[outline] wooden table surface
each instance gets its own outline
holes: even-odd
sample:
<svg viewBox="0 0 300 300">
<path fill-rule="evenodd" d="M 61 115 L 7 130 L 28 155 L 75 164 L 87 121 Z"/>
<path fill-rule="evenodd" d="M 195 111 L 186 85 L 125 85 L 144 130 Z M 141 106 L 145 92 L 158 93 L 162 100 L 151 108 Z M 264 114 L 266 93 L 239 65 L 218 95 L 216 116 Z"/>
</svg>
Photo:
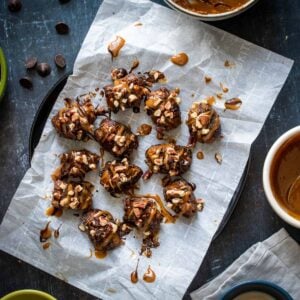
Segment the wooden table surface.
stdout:
<svg viewBox="0 0 300 300">
<path fill-rule="evenodd" d="M 28 151 L 28 142 L 31 125 L 38 107 L 46 93 L 63 74 L 70 71 L 80 47 L 101 2 L 100 0 L 71 0 L 68 4 L 61 5 L 58 0 L 23 0 L 23 9 L 17 13 L 10 13 L 7 8 L 7 1 L 0 1 L 0 45 L 6 54 L 9 70 L 9 78 L 7 94 L 0 105 L 0 196 L 0 220 L 2 220 L 14 193 L 29 166 Z M 261 0 L 253 8 L 241 15 L 232 19 L 211 24 L 256 44 L 295 60 L 294 66 L 285 85 L 278 98 L 259 136 L 253 145 L 250 169 L 244 190 L 236 208 L 224 231 L 211 245 L 198 273 L 188 289 L 190 291 L 199 287 L 221 272 L 254 243 L 263 240 L 284 226 L 291 234 L 299 236 L 299 232 L 285 224 L 277 217 L 268 204 L 263 191 L 261 174 L 264 160 L 268 150 L 274 141 L 284 132 L 300 123 L 300 89 L 297 85 L 300 81 L 300 1 Z M 78 299 L 87 300 L 96 298 L 81 291 L 3 252 L 0 252 L 0 296 L 17 289 L 31 288 L 43 290 L 60 299 Z M 52 74 L 44 79 L 32 72 L 34 90 L 26 90 L 19 85 L 19 79 L 26 74 L 23 61 L 29 56 L 37 56 L 39 60 L 50 63 L 52 67 Z M 67 68 L 63 71 L 57 70 L 52 59 L 58 53 L 63 53 L 67 60 Z M 71 28 L 70 35 L 57 35 L 54 27 L 57 21 L 65 21 Z M 162 5 L 164 1 L 156 1 Z"/>
</svg>

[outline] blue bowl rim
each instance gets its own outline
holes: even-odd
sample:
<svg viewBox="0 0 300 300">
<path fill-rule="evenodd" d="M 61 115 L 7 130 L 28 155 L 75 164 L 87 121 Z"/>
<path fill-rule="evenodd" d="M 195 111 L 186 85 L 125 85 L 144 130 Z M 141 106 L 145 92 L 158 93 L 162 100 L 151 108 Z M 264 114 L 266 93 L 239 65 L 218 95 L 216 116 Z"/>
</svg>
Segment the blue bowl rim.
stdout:
<svg viewBox="0 0 300 300">
<path fill-rule="evenodd" d="M 220 300 L 224 300 L 226 296 L 230 295 L 230 293 L 234 292 L 236 289 L 244 287 L 250 287 L 254 285 L 258 285 L 262 287 L 267 287 L 272 288 L 278 292 L 284 297 L 287 299 L 285 300 L 293 300 L 293 299 L 288 292 L 281 287 L 274 283 L 269 281 L 263 280 L 250 280 L 248 281 L 244 281 L 240 282 L 226 290 L 222 296 L 221 296 Z M 234 295 L 237 296 L 239 295 Z"/>
</svg>

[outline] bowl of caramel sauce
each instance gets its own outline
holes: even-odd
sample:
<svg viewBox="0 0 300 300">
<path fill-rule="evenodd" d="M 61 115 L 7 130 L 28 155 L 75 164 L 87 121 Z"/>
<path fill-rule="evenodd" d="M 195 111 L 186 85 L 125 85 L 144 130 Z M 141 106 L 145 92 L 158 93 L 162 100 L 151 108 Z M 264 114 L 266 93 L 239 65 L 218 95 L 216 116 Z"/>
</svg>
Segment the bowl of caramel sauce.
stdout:
<svg viewBox="0 0 300 300">
<path fill-rule="evenodd" d="M 271 206 L 278 216 L 282 218 L 286 222 L 295 227 L 300 229 L 300 126 L 298 126 L 285 133 L 277 139 L 269 151 L 266 157 L 263 170 L 263 185 L 266 196 Z"/>
<path fill-rule="evenodd" d="M 237 15 L 243 12 L 249 8 L 259 0 L 164 0 L 168 5 L 176 10 L 205 21 L 214 21 L 227 19 Z"/>
</svg>

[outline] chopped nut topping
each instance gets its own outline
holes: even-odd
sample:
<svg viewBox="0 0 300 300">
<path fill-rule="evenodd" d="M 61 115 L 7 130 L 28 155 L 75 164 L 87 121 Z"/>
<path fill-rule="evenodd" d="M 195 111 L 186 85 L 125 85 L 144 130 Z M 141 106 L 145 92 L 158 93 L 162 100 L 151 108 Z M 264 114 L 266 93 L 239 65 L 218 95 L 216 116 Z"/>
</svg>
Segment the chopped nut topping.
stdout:
<svg viewBox="0 0 300 300">
<path fill-rule="evenodd" d="M 84 210 L 90 207 L 92 202 L 92 193 L 94 186 L 90 183 L 86 181 L 80 182 L 71 181 L 69 182 L 63 182 L 60 180 L 56 180 L 54 183 L 54 188 L 52 202 L 52 206 L 56 208 L 64 208 Z"/>
<path fill-rule="evenodd" d="M 107 118 L 100 123 L 100 127 L 95 130 L 95 138 L 100 144 L 104 149 L 116 157 L 120 158 L 123 157 L 127 157 L 131 154 L 134 149 L 137 149 L 138 145 L 138 141 L 137 136 L 133 134 L 129 128 L 125 125 L 116 121 L 111 120 Z"/>
<path fill-rule="evenodd" d="M 178 215 L 182 215 L 186 217 L 190 217 L 194 215 L 197 211 L 202 210 L 203 204 L 200 210 L 199 202 L 195 197 L 193 191 L 196 188 L 185 180 L 181 178 L 169 178 L 169 181 L 165 182 L 164 193 L 165 199 L 169 208 L 170 208 Z"/>
<path fill-rule="evenodd" d="M 62 136 L 69 139 L 87 141 L 93 133 L 93 124 L 96 119 L 97 114 L 93 105 L 88 95 L 82 102 L 69 99 L 70 98 L 65 99 L 65 107 L 59 110 L 57 114 L 52 118 L 52 123 L 57 132 Z"/>
<path fill-rule="evenodd" d="M 181 123 L 181 117 L 180 108 L 178 103 L 180 103 L 180 99 L 178 96 L 180 90 L 169 91 L 167 88 L 163 87 L 159 89 L 150 93 L 145 103 L 145 109 L 147 114 L 151 116 L 153 122 L 159 127 L 165 130 L 169 130 L 178 127 Z"/>
<path fill-rule="evenodd" d="M 214 110 L 213 106 L 209 104 L 207 100 L 203 100 L 202 102 L 194 102 L 191 107 L 188 114 L 188 120 L 185 122 L 188 126 L 190 134 L 190 143 L 195 144 L 196 142 L 209 143 L 213 141 L 219 133 L 220 129 L 220 120 L 219 116 L 215 110 Z"/>
<path fill-rule="evenodd" d="M 100 182 L 103 187 L 114 196 L 116 194 L 123 193 L 129 190 L 134 188 L 134 186 L 143 174 L 142 170 L 138 166 L 133 164 L 129 164 L 127 157 L 121 161 L 117 161 L 107 162 L 104 168 L 100 174 Z"/>
<path fill-rule="evenodd" d="M 147 254 L 147 256 L 151 256 L 151 252 L 150 248 L 154 248 L 159 246 L 158 235 L 160 228 L 160 224 L 163 220 L 163 216 L 159 205 L 154 198 L 146 195 L 144 196 L 135 196 L 129 197 L 124 200 L 124 223 L 128 224 L 136 228 L 143 233 L 143 241 L 142 248 L 141 252 Z"/>
<path fill-rule="evenodd" d="M 87 172 L 95 170 L 100 158 L 98 155 L 91 152 L 87 150 L 74 150 L 67 152 L 63 153 L 60 157 L 61 165 L 58 169 L 56 169 L 52 175 L 52 179 L 54 180 L 66 178 L 68 177 L 79 178 L 83 179 Z M 73 191 L 68 192 L 72 193 Z"/>
<path fill-rule="evenodd" d="M 192 160 L 192 150 L 188 147 L 178 145 L 170 144 L 161 144 L 159 145 L 154 145 L 147 149 L 146 154 L 146 162 L 149 168 L 149 172 L 145 173 L 144 179 L 150 178 L 152 173 L 158 173 L 169 174 L 170 176 L 174 176 L 182 174 L 187 171 L 190 167 Z"/>
<path fill-rule="evenodd" d="M 101 251 L 105 251 L 113 249 L 119 246 L 124 243 L 120 237 L 128 232 L 122 231 L 122 224 L 117 224 L 117 220 L 114 219 L 111 214 L 107 211 L 96 209 L 91 209 L 82 216 L 82 222 L 79 226 L 80 230 L 86 232 L 94 245 L 95 249 Z M 129 230 L 126 228 L 127 231 Z"/>
</svg>

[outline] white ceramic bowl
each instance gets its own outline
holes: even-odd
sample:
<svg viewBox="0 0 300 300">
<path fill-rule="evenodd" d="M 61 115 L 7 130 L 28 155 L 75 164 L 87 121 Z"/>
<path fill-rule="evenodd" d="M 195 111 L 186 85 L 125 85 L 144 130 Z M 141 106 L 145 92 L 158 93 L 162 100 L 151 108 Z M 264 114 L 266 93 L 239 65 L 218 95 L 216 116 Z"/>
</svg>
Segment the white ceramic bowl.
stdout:
<svg viewBox="0 0 300 300">
<path fill-rule="evenodd" d="M 238 8 L 227 12 L 215 14 L 203 14 L 194 12 L 186 9 L 175 3 L 174 1 L 170 0 L 165 0 L 166 3 L 172 8 L 176 10 L 184 13 L 203 21 L 217 21 L 226 19 L 231 18 L 235 16 L 240 14 L 245 11 L 257 2 L 259 1 L 257 0 L 250 0 L 245 4 Z"/>
<path fill-rule="evenodd" d="M 271 188 L 270 181 L 270 172 L 273 160 L 275 155 L 279 149 L 287 140 L 296 135 L 300 133 L 300 126 L 291 129 L 279 137 L 272 146 L 267 155 L 265 161 L 263 169 L 263 185 L 264 189 L 267 199 L 271 206 L 278 216 L 291 225 L 297 228 L 300 228 L 300 220 L 298 220 L 289 215 L 288 212 L 283 209 L 275 198 Z"/>
</svg>

